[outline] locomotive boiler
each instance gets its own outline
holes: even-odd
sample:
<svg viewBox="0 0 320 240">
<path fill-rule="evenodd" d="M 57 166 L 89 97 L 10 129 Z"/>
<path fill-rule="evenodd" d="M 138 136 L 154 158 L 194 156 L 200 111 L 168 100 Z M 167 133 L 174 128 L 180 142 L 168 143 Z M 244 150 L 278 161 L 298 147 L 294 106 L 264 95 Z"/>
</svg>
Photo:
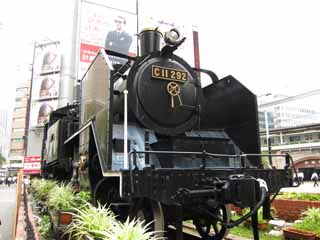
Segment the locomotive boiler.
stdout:
<svg viewBox="0 0 320 240">
<path fill-rule="evenodd" d="M 184 41 L 177 30 L 173 29 L 163 35 L 156 29 L 146 29 L 140 33 L 141 53 L 137 58 L 104 49 L 100 50 L 81 81 L 81 96 L 78 104 L 71 105 L 53 112 L 46 126 L 46 132 L 43 143 L 43 155 L 42 170 L 44 175 L 70 181 L 84 189 L 91 190 L 93 200 L 108 204 L 120 218 L 137 217 L 151 223 L 152 228 L 162 237 L 170 225 L 176 229 L 176 239 L 182 239 L 182 222 L 191 219 L 203 239 L 221 239 L 228 233 L 228 229 L 239 224 L 248 218 L 252 218 L 254 239 L 258 239 L 257 220 L 257 209 L 263 205 L 265 217 L 269 218 L 271 197 L 277 194 L 280 188 L 292 186 L 291 156 L 287 155 L 280 155 L 285 163 L 285 169 L 264 169 L 261 161 L 256 96 L 236 79 L 230 75 L 219 80 L 214 72 L 191 67 L 185 60 L 173 53 Z M 242 208 L 249 207 L 251 211 L 236 221 L 231 220 L 229 203 Z M 200 73 L 208 75 L 212 82 L 203 88 L 200 78 Z M 159 46 L 164 37 L 164 47 Z"/>
</svg>

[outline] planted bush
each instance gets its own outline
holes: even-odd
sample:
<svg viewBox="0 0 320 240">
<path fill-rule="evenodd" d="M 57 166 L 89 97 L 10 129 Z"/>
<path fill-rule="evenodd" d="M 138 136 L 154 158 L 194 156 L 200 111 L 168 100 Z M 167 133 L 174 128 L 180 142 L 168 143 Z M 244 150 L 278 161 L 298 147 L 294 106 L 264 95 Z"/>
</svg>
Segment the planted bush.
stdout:
<svg viewBox="0 0 320 240">
<path fill-rule="evenodd" d="M 82 191 L 78 192 L 75 196 L 74 201 L 75 208 L 76 207 L 80 209 L 84 209 L 83 208 L 87 207 L 88 202 L 90 202 L 91 197 L 91 193 L 86 191 Z"/>
<path fill-rule="evenodd" d="M 49 194 L 52 189 L 57 186 L 57 182 L 50 180 L 38 179 L 36 179 L 31 182 L 31 190 L 36 201 L 39 202 L 45 202 L 48 200 Z"/>
<path fill-rule="evenodd" d="M 43 215 L 41 218 L 39 225 L 39 232 L 42 237 L 47 238 L 50 236 L 51 224 L 50 217 L 47 215 Z"/>
<path fill-rule="evenodd" d="M 75 211 L 72 222 L 68 227 L 67 233 L 70 237 L 74 237 L 76 239 L 82 239 L 86 236 L 89 239 L 105 239 L 105 232 L 112 228 L 116 224 L 116 220 L 114 214 L 110 209 L 98 204 L 98 207 L 95 207 L 88 203 L 85 209 L 79 209 L 75 208 L 74 211 Z"/>
<path fill-rule="evenodd" d="M 75 209 L 75 211 L 72 222 L 68 227 L 66 234 L 68 234 L 70 239 L 82 239 L 85 237 L 91 240 L 155 240 L 165 239 L 162 237 L 156 237 L 156 232 L 150 232 L 148 228 L 149 225 L 144 225 L 144 223 L 136 220 L 130 222 L 128 218 L 124 224 L 116 220 L 116 218 L 112 211 L 104 206 L 98 204 L 98 207 L 95 207 L 88 203 L 85 209 Z"/>
<path fill-rule="evenodd" d="M 156 237 L 156 232 L 151 232 L 148 227 L 150 223 L 146 225 L 144 223 L 137 220 L 134 220 L 130 222 L 128 217 L 125 223 L 119 223 L 112 227 L 109 232 L 105 232 L 106 234 L 104 239 L 117 240 L 148 240 L 165 239 L 161 237 Z"/>
<path fill-rule="evenodd" d="M 309 209 L 302 213 L 303 219 L 302 217 L 302 222 L 294 224 L 294 227 L 298 229 L 309 231 L 316 233 L 319 237 L 320 235 L 320 208 L 309 208 Z"/>
<path fill-rule="evenodd" d="M 282 194 L 281 194 L 277 196 L 277 199 L 287 199 L 298 200 L 315 201 L 320 201 L 320 194 L 303 193 L 287 192 Z"/>
<path fill-rule="evenodd" d="M 57 185 L 53 188 L 51 190 L 49 193 L 49 196 L 47 204 L 49 208 L 49 209 L 56 210 L 67 210 L 73 207 L 74 207 L 75 201 L 74 203 L 75 197 L 71 185 L 67 185 L 61 184 L 62 185 Z"/>
</svg>

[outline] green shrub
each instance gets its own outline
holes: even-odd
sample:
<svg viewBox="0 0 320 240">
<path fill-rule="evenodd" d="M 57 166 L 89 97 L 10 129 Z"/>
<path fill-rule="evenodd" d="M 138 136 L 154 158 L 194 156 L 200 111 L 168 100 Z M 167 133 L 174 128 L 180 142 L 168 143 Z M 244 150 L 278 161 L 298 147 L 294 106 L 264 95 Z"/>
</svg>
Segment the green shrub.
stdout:
<svg viewBox="0 0 320 240">
<path fill-rule="evenodd" d="M 67 210 L 73 207 L 74 207 L 75 201 L 74 203 L 75 198 L 74 195 L 73 190 L 70 184 L 68 185 L 60 184 L 62 185 L 57 185 L 53 188 L 50 190 L 47 204 L 49 208 L 49 209 L 62 210 Z"/>
<path fill-rule="evenodd" d="M 315 201 L 320 201 L 320 194 L 303 193 L 287 192 L 282 194 L 281 194 L 277 196 L 277 199 L 291 199 L 298 200 Z"/>
<path fill-rule="evenodd" d="M 74 200 L 74 206 L 81 209 L 86 207 L 91 198 L 91 193 L 86 191 L 81 191 L 75 195 Z"/>
<path fill-rule="evenodd" d="M 161 237 L 156 237 L 155 232 L 148 231 L 148 227 L 150 223 L 145 225 L 144 222 L 141 222 L 138 220 L 129 221 L 129 217 L 125 223 L 119 223 L 113 226 L 111 230 L 105 232 L 105 237 L 102 239 L 123 240 L 148 240 L 165 239 Z"/>
<path fill-rule="evenodd" d="M 46 202 L 49 196 L 50 191 L 55 187 L 57 186 L 57 182 L 50 180 L 38 179 L 36 179 L 31 182 L 31 190 L 36 201 L 39 202 Z"/>
<path fill-rule="evenodd" d="M 50 217 L 47 215 L 43 215 L 41 218 L 39 226 L 39 232 L 41 236 L 47 239 L 49 237 L 51 229 L 51 224 Z"/>
<path fill-rule="evenodd" d="M 264 223 L 268 221 L 264 219 L 263 218 L 263 209 L 261 206 L 258 210 L 258 223 Z M 243 211 L 243 215 L 245 215 L 250 212 L 250 209 L 248 208 L 244 208 Z"/>
<path fill-rule="evenodd" d="M 318 235 L 320 235 L 320 208 L 310 208 L 308 209 L 302 213 L 303 218 L 301 223 L 294 224 L 294 227 L 298 229 L 310 231 L 314 232 Z"/>
<path fill-rule="evenodd" d="M 104 239 L 105 235 L 105 232 L 112 228 L 116 224 L 116 220 L 114 215 L 112 211 L 108 208 L 99 204 L 97 208 L 96 208 L 90 204 L 87 204 L 87 207 L 83 209 L 79 209 L 75 208 L 74 210 L 75 212 L 73 218 L 72 223 L 68 226 L 67 233 L 70 237 L 74 237 L 76 239 L 83 239 L 84 236 L 86 236 L 90 239 Z"/>
</svg>

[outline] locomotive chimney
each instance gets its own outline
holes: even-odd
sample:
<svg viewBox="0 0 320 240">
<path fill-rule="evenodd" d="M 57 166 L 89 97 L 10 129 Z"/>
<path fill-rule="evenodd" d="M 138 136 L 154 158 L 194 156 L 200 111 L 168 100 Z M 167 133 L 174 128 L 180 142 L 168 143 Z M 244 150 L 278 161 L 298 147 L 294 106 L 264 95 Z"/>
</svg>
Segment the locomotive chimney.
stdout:
<svg viewBox="0 0 320 240">
<path fill-rule="evenodd" d="M 139 35 L 140 43 L 140 55 L 142 56 L 149 53 L 157 51 L 160 51 L 160 46 L 162 35 L 162 33 L 156 28 L 147 28 L 143 30 L 142 30 Z"/>
</svg>

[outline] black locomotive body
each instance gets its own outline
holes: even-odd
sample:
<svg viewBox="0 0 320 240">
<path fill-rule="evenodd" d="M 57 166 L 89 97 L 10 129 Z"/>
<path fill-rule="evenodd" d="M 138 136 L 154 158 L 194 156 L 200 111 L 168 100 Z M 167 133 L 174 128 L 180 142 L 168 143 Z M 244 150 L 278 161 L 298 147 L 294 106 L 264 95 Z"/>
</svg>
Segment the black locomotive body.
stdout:
<svg viewBox="0 0 320 240">
<path fill-rule="evenodd" d="M 283 187 L 292 186 L 290 155 L 282 156 L 286 164 L 284 169 L 263 169 L 261 161 L 256 96 L 231 75 L 219 80 L 212 71 L 193 68 L 181 58 L 175 55 L 174 51 L 183 43 L 184 39 L 175 38 L 178 33 L 174 30 L 166 34 L 166 45 L 160 50 L 160 34 L 155 30 L 146 30 L 140 34 L 143 44 L 141 57 L 131 57 L 103 49 L 98 53 L 81 82 L 80 112 L 74 105 L 64 110 L 79 113 L 78 122 L 76 115 L 58 114 L 59 110 L 52 113 L 60 118 L 51 118 L 45 135 L 42 166 L 44 174 L 57 176 L 61 179 L 68 179 L 91 191 L 94 201 L 100 201 L 109 205 L 120 217 L 137 216 L 153 222 L 151 226 L 162 235 L 168 225 L 174 225 L 177 231 L 177 239 L 182 239 L 182 220 L 193 220 L 201 236 L 205 239 L 222 239 L 227 233 L 229 228 L 238 224 L 247 218 L 252 216 L 255 239 L 258 239 L 256 225 L 257 221 L 256 209 L 263 205 L 265 216 L 269 217 L 271 194 L 275 194 Z M 252 211 L 241 219 L 232 223 L 230 219 L 229 203 L 241 207 L 250 207 Z M 201 87 L 200 73 L 207 73 L 212 82 L 207 87 Z M 56 139 L 55 145 L 61 150 L 54 159 L 48 146 Z M 122 64 L 112 65 L 108 56 L 127 60 Z M 61 132 L 69 132 L 56 138 L 53 133 L 59 121 Z M 75 130 L 62 130 L 77 125 L 79 120 L 79 127 Z"/>
</svg>

